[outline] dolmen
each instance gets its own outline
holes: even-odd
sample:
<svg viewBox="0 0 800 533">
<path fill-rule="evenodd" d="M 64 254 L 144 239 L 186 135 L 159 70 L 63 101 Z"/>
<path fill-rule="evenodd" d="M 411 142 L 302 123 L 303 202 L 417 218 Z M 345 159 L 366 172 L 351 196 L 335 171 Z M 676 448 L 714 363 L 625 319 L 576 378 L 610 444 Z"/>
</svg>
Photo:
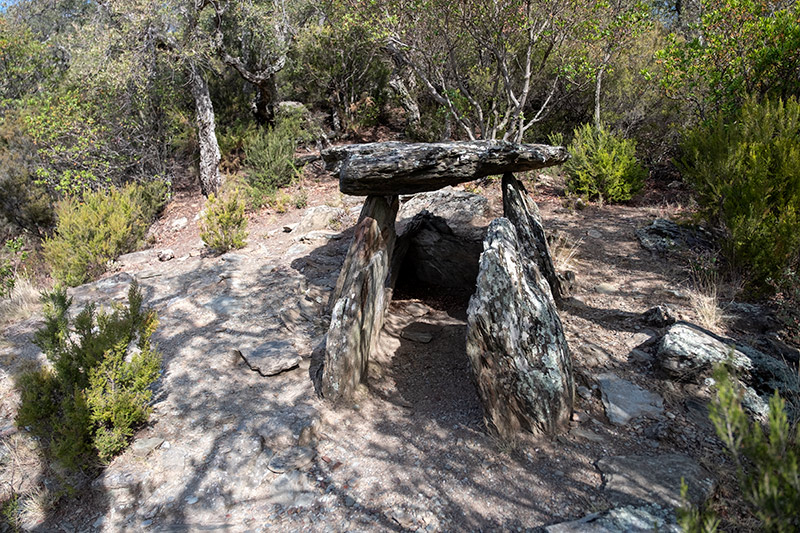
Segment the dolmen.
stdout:
<svg viewBox="0 0 800 533">
<path fill-rule="evenodd" d="M 564 295 L 553 265 L 538 208 L 514 173 L 562 164 L 569 157 L 564 147 L 518 144 L 500 141 L 470 141 L 466 142 L 422 143 L 385 142 L 335 147 L 321 153 L 329 169 L 338 175 L 341 193 L 366 197 L 350 247 L 331 299 L 331 322 L 326 339 L 321 384 L 322 396 L 337 404 L 351 402 L 358 386 L 366 379 L 370 353 L 374 353 L 391 296 L 404 246 L 399 246 L 395 227 L 400 195 L 431 191 L 493 175 L 501 175 L 504 216 L 491 222 L 484 239 L 474 294 L 469 302 L 467 326 L 467 351 L 488 429 L 504 439 L 523 429 L 538 435 L 553 435 L 565 429 L 571 417 L 574 395 L 572 363 L 556 305 Z"/>
</svg>

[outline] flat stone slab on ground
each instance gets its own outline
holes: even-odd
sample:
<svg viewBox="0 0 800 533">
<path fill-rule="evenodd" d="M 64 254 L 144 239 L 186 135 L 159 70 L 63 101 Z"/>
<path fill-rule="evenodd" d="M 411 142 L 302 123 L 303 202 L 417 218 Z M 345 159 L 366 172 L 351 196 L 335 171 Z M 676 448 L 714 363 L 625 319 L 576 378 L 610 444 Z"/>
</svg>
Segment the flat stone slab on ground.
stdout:
<svg viewBox="0 0 800 533">
<path fill-rule="evenodd" d="M 610 497 L 624 501 L 630 500 L 652 502 L 665 506 L 678 507 L 682 504 L 681 495 L 681 479 L 685 480 L 689 488 L 688 498 L 694 503 L 702 502 L 710 495 L 714 485 L 707 472 L 690 457 L 680 454 L 667 454 L 658 456 L 616 456 L 601 459 L 596 463 L 602 474 L 605 484 L 604 488 Z"/>
<path fill-rule="evenodd" d="M 138 457 L 145 457 L 153 450 L 162 444 L 165 439 L 158 437 L 151 438 L 134 440 L 131 446 L 131 450 L 134 455 Z"/>
<path fill-rule="evenodd" d="M 545 533 L 651 533 L 655 531 L 662 533 L 681 533 L 681 528 L 677 525 L 673 510 L 666 509 L 654 504 L 639 507 L 633 506 L 627 506 L 613 509 L 600 513 L 594 513 L 580 519 L 544 527 Z"/>
<path fill-rule="evenodd" d="M 302 359 L 294 347 L 289 341 L 281 340 L 267 342 L 245 353 L 240 351 L 239 353 L 250 369 L 266 377 L 273 376 L 285 371 L 298 367 Z"/>
<path fill-rule="evenodd" d="M 663 401 L 661 397 L 611 373 L 597 375 L 597 381 L 601 390 L 603 402 L 607 416 L 612 423 L 618 425 L 624 425 L 634 418 L 645 415 L 660 415 L 663 410 Z"/>
<path fill-rule="evenodd" d="M 267 499 L 268 503 L 281 505 L 286 508 L 302 508 L 312 506 L 315 500 L 314 487 L 305 475 L 297 471 L 293 471 L 283 474 L 274 481 L 270 488 L 270 495 Z"/>
</svg>

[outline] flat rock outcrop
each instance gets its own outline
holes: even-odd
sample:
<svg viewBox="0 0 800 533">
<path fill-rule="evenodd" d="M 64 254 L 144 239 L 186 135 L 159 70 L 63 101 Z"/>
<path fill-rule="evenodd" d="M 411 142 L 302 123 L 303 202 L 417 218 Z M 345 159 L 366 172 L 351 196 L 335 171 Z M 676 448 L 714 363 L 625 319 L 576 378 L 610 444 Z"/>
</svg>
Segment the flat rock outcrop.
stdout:
<svg viewBox="0 0 800 533">
<path fill-rule="evenodd" d="M 530 281 L 523 265 L 525 260 L 513 225 L 508 219 L 500 218 L 490 224 L 481 257 L 476 291 L 470 301 L 468 312 L 467 350 L 487 424 L 492 431 L 506 439 L 521 429 L 537 434 L 553 435 L 568 425 L 572 411 L 574 390 L 572 365 L 561 322 L 549 291 L 541 289 L 542 280 Z"/>
<path fill-rule="evenodd" d="M 435 190 L 492 175 L 532 170 L 560 164 L 568 159 L 568 153 L 564 147 L 518 144 L 501 141 L 480 140 L 433 143 L 412 143 L 394 142 L 372 143 L 334 147 L 324 151 L 322 155 L 329 169 L 338 174 L 341 192 L 352 195 L 382 195 L 409 194 Z"/>
</svg>

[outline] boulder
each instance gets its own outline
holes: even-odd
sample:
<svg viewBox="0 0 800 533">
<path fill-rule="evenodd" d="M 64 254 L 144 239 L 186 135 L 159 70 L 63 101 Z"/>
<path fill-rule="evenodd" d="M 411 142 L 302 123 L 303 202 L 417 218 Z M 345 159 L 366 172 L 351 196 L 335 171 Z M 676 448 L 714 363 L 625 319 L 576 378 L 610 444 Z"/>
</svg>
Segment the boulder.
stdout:
<svg viewBox="0 0 800 533">
<path fill-rule="evenodd" d="M 369 356 L 375 345 L 381 330 L 389 298 L 386 286 L 395 238 L 394 224 L 398 206 L 397 196 L 383 197 L 374 195 L 366 200 L 332 298 L 331 322 L 326 339 L 322 384 L 322 395 L 333 402 L 349 400 L 365 377 Z"/>
<path fill-rule="evenodd" d="M 482 250 L 482 241 L 456 235 L 444 218 L 433 215 L 426 210 L 415 216 L 406 226 L 406 232 L 398 238 L 395 253 L 395 266 L 393 266 L 393 275 L 399 275 L 401 271 L 406 275 L 411 275 L 419 282 L 440 287 L 474 287 L 478 272 L 478 260 Z"/>
<path fill-rule="evenodd" d="M 484 196 L 463 191 L 456 191 L 451 186 L 437 191 L 417 194 L 402 203 L 398 213 L 397 228 L 398 234 L 402 235 L 405 231 L 407 226 L 415 216 L 423 211 L 427 211 L 433 215 L 443 218 L 456 235 L 477 239 L 482 242 L 485 232 L 485 228 L 488 224 L 491 211 L 489 200 Z"/>
<path fill-rule="evenodd" d="M 743 405 L 759 417 L 766 417 L 769 398 L 776 389 L 784 399 L 796 398 L 798 394 L 798 378 L 791 368 L 783 362 L 748 346 L 738 344 L 733 340 L 718 336 L 696 325 L 684 322 L 678 322 L 669 328 L 659 344 L 656 356 L 661 368 L 668 374 L 681 380 L 692 379 L 699 381 L 709 373 L 713 365 L 729 361 L 744 386 Z M 790 411 L 796 414 L 797 406 L 790 406 Z"/>
<path fill-rule="evenodd" d="M 574 397 L 574 384 L 571 361 L 561 322 L 546 283 L 541 279 L 529 280 L 524 264 L 526 259 L 522 253 L 514 227 L 508 219 L 500 218 L 490 224 L 481 257 L 476 290 L 468 306 L 467 350 L 488 428 L 502 438 L 509 438 L 521 428 L 536 434 L 552 435 L 567 427 L 571 416 Z M 535 267 L 531 272 L 537 275 Z"/>
<path fill-rule="evenodd" d="M 480 140 L 433 143 L 414 143 L 388 142 L 338 146 L 326 150 L 321 153 L 328 169 L 339 175 L 341 193 L 353 195 L 378 195 L 409 194 L 435 190 L 492 175 L 498 175 L 508 172 L 526 171 L 561 164 L 569 158 L 565 147 L 518 144 L 502 141 Z"/>
<path fill-rule="evenodd" d="M 512 175 L 508 173 L 503 176 L 502 185 L 504 216 L 509 219 L 514 226 L 519 237 L 520 249 L 524 259 L 523 264 L 530 280 L 542 280 L 547 286 L 542 285 L 542 290 L 551 293 L 554 301 L 559 301 L 565 296 L 561 288 L 561 284 L 554 267 L 538 208 L 529 195 L 523 184 Z M 538 270 L 538 274 L 532 270 Z"/>
</svg>

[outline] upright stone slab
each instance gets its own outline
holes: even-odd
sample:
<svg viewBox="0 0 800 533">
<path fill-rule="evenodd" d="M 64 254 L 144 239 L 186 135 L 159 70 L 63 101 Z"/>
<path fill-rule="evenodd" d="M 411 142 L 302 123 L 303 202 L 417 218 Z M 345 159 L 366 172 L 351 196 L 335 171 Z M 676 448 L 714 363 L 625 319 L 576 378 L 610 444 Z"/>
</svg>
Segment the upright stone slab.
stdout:
<svg viewBox="0 0 800 533">
<path fill-rule="evenodd" d="M 521 252 L 526 259 L 526 270 L 530 270 L 535 265 L 547 284 L 554 300 L 558 303 L 564 296 L 560 281 L 557 276 L 548 245 L 538 208 L 529 195 L 523 184 L 510 173 L 505 173 L 502 180 L 502 187 L 504 216 L 510 220 L 516 229 L 519 239 Z M 529 272 L 529 279 L 536 279 L 536 274 Z"/>
<path fill-rule="evenodd" d="M 530 145 L 491 140 L 415 143 L 389 142 L 339 146 L 325 150 L 321 154 L 329 169 L 338 174 L 341 192 L 352 195 L 372 195 L 409 194 L 435 190 L 492 175 L 538 169 L 563 163 L 569 157 L 565 148 L 545 145 Z"/>
<path fill-rule="evenodd" d="M 369 355 L 377 342 L 383 323 L 385 312 L 389 302 L 386 285 L 396 236 L 394 226 L 399 201 L 396 196 L 371 196 L 366 200 L 332 298 L 331 322 L 327 336 L 326 347 L 322 377 L 322 392 L 324 397 L 335 402 L 348 400 L 366 376 Z"/>
<path fill-rule="evenodd" d="M 468 310 L 467 350 L 488 428 L 503 438 L 508 438 L 521 429 L 537 434 L 552 435 L 567 427 L 571 416 L 574 397 L 574 384 L 571 361 L 561 322 L 546 284 L 535 268 L 530 271 L 539 278 L 530 281 L 523 265 L 526 260 L 521 250 L 513 223 L 501 217 L 490 224 L 481 257 L 476 292 L 471 299 Z"/>
</svg>

